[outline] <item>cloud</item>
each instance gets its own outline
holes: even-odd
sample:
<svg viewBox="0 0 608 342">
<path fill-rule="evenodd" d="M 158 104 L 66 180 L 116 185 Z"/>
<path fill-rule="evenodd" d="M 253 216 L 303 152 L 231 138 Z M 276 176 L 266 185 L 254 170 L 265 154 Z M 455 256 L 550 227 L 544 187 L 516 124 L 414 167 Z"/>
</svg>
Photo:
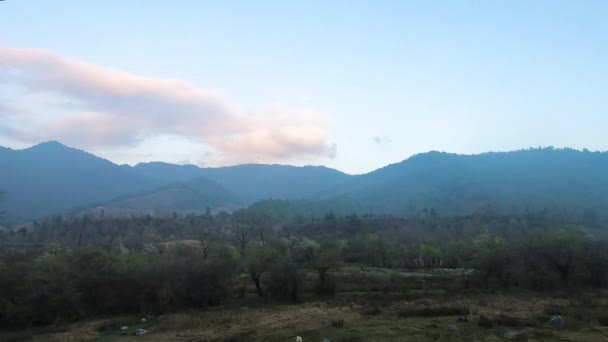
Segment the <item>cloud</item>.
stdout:
<svg viewBox="0 0 608 342">
<path fill-rule="evenodd" d="M 380 145 L 385 144 L 391 143 L 392 141 L 392 139 L 390 137 L 386 136 L 374 136 L 372 139 L 375 143 Z"/>
<path fill-rule="evenodd" d="M 200 88 L 180 80 L 143 77 L 62 57 L 49 51 L 0 47 L 0 82 L 4 85 L 16 86 L 26 91 L 27 96 L 43 95 L 52 97 L 51 115 L 35 113 L 21 114 L 21 120 L 28 123 L 28 130 L 39 132 L 37 136 L 39 140 L 57 139 L 83 147 L 112 147 L 133 145 L 151 137 L 166 135 L 178 136 L 211 146 L 219 163 L 255 162 L 268 162 L 300 157 L 335 157 L 336 147 L 328 142 L 323 113 L 274 105 L 262 111 L 251 111 L 243 110 L 216 92 Z M 0 131 L 8 132 L 10 127 L 0 121 Z M 31 139 L 32 134 L 24 134 L 23 139 Z"/>
</svg>

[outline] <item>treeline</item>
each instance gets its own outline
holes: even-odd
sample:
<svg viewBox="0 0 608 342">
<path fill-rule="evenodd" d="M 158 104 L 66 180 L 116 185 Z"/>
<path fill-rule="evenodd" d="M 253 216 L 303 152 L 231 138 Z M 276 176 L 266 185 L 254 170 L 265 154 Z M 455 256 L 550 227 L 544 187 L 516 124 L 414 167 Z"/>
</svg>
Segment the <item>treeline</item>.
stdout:
<svg viewBox="0 0 608 342">
<path fill-rule="evenodd" d="M 232 214 L 155 218 L 57 218 L 37 223 L 30 229 L 2 234 L 2 243 L 10 242 L 11 248 L 3 248 L 0 256 L 0 326 L 7 327 L 42 325 L 61 320 L 77 320 L 99 315 L 125 313 L 158 314 L 185 309 L 220 305 L 257 296 L 261 302 L 302 300 L 304 295 L 333 294 L 350 280 L 343 270 L 348 266 L 400 269 L 458 269 L 449 291 L 461 291 L 470 288 L 497 288 L 518 287 L 541 291 L 561 289 L 571 290 L 608 286 L 608 242 L 598 237 L 606 228 L 602 225 L 587 226 L 545 215 L 442 217 L 430 210 L 415 218 L 402 218 L 348 215 L 341 217 L 329 214 L 322 219 L 307 223 L 283 221 L 261 212 L 243 210 Z M 384 285 L 383 290 L 393 291 L 416 286 L 415 280 L 399 279 Z"/>
</svg>

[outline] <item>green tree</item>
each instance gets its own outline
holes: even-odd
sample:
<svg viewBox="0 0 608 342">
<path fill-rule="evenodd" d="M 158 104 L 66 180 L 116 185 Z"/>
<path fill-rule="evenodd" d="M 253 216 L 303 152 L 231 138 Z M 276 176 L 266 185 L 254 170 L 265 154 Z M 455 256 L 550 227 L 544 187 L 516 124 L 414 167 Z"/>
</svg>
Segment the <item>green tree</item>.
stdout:
<svg viewBox="0 0 608 342">
<path fill-rule="evenodd" d="M 333 240 L 326 240 L 321 243 L 313 260 L 313 266 L 317 271 L 319 275 L 321 289 L 327 285 L 327 274 L 329 270 L 338 266 L 340 262 L 341 258 L 341 247 L 339 243 Z"/>
<path fill-rule="evenodd" d="M 462 268 L 467 266 L 470 262 L 471 257 L 474 251 L 471 247 L 471 244 L 465 241 L 461 240 L 455 241 L 450 241 L 445 244 L 442 249 L 443 253 L 442 254 L 444 263 L 446 267 L 451 268 Z"/>
<path fill-rule="evenodd" d="M 582 256 L 585 246 L 586 239 L 581 233 L 571 230 L 559 229 L 561 230 L 539 232 L 531 235 L 529 241 L 529 247 L 539 255 L 545 263 L 560 276 L 563 284 L 570 285 L 570 279 L 577 267 L 577 261 L 582 260 Z"/>
<path fill-rule="evenodd" d="M 511 262 L 511 254 L 509 248 L 505 239 L 501 237 L 487 233 L 478 236 L 474 243 L 474 248 L 473 263 L 475 268 L 482 274 L 486 288 L 489 288 L 489 280 L 492 275 L 501 281 L 503 286 L 508 286 L 510 278 L 510 271 L 509 267 Z"/>
<path fill-rule="evenodd" d="M 422 261 L 425 268 L 432 268 L 437 267 L 441 265 L 442 255 L 440 248 L 431 245 L 425 244 L 421 244 L 419 251 L 419 257 Z"/>
<path fill-rule="evenodd" d="M 264 297 L 265 293 L 261 285 L 260 279 L 270 266 L 275 256 L 272 249 L 268 247 L 259 245 L 252 245 L 247 250 L 245 254 L 245 268 L 255 285 L 257 293 L 259 297 Z"/>
</svg>

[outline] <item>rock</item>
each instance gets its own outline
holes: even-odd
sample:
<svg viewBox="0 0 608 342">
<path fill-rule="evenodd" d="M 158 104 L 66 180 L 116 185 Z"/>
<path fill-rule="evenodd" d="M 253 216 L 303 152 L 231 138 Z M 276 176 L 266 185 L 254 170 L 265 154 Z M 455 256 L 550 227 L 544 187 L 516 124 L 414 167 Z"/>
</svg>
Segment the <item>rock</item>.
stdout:
<svg viewBox="0 0 608 342">
<path fill-rule="evenodd" d="M 151 321 L 155 320 L 155 316 L 151 315 L 146 315 L 145 317 L 147 321 Z"/>
<path fill-rule="evenodd" d="M 303 340 L 301 336 L 296 336 L 295 338 L 295 342 L 303 342 Z"/>
<path fill-rule="evenodd" d="M 458 328 L 452 325 L 451 325 L 447 327 L 447 332 L 448 336 L 454 336 L 458 334 Z"/>
<path fill-rule="evenodd" d="M 561 316 L 562 315 L 558 315 L 552 317 L 549 322 L 552 328 L 557 329 L 562 329 L 564 325 L 564 321 Z"/>
<path fill-rule="evenodd" d="M 492 328 L 493 326 L 493 322 L 489 319 L 482 315 L 479 316 L 478 326 L 484 328 Z"/>
<path fill-rule="evenodd" d="M 148 333 L 148 331 L 144 329 L 137 329 L 135 333 L 136 336 L 140 336 L 144 335 Z"/>
<path fill-rule="evenodd" d="M 509 331 L 505 333 L 504 337 L 511 340 L 521 341 L 524 342 L 524 341 L 528 341 L 528 337 L 526 331 L 524 330 L 520 331 Z"/>
<path fill-rule="evenodd" d="M 121 330 L 127 330 L 130 328 L 127 326 L 123 326 L 122 325 Z"/>
<path fill-rule="evenodd" d="M 141 318 L 140 322 L 141 321 L 143 323 L 147 322 L 147 319 L 145 318 Z"/>
<path fill-rule="evenodd" d="M 323 342 L 333 342 L 328 338 L 324 338 L 320 341 Z"/>
<path fill-rule="evenodd" d="M 155 319 L 159 320 L 163 319 L 165 316 L 164 315 L 160 315 Z"/>
</svg>

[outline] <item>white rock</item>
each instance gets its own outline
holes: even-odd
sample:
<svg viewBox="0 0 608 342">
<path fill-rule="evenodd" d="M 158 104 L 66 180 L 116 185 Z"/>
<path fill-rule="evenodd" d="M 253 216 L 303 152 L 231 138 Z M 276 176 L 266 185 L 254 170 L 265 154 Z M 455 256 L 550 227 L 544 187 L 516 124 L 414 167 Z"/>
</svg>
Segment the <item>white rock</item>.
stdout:
<svg viewBox="0 0 608 342">
<path fill-rule="evenodd" d="M 149 332 L 148 331 L 144 329 L 137 329 L 135 333 L 136 336 L 140 336 L 144 335 Z"/>
</svg>

